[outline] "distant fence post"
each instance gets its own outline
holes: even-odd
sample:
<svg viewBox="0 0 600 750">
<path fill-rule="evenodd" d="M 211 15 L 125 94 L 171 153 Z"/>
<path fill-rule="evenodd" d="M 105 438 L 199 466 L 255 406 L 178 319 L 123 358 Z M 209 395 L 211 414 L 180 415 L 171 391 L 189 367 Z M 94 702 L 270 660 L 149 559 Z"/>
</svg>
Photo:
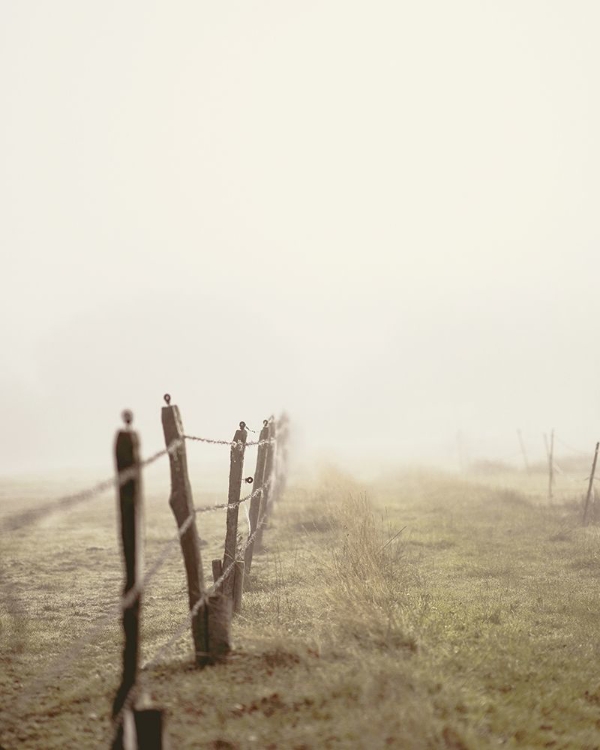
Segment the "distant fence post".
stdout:
<svg viewBox="0 0 600 750">
<path fill-rule="evenodd" d="M 112 746 L 113 750 L 122 750 L 125 746 L 125 727 L 133 727 L 133 704 L 136 698 L 136 687 L 139 657 L 139 628 L 141 593 L 137 588 L 141 584 L 143 561 L 143 508 L 138 434 L 130 429 L 133 418 L 131 411 L 124 411 L 122 416 L 127 427 L 117 433 L 115 448 L 115 458 L 118 486 L 120 531 L 125 568 L 125 581 L 122 603 L 123 608 L 122 619 L 125 640 L 123 651 L 123 670 L 122 679 L 113 704 L 112 712 L 113 720 L 116 724 L 116 731 Z"/>
<path fill-rule="evenodd" d="M 518 429 L 517 432 L 520 446 L 523 458 L 526 473 L 530 473 L 530 469 L 528 459 L 524 442 L 522 434 L 521 429 Z"/>
<path fill-rule="evenodd" d="M 551 430 L 550 444 L 546 434 L 544 434 L 544 438 L 548 459 L 548 498 L 551 502 L 553 498 L 554 468 L 554 429 Z"/>
<path fill-rule="evenodd" d="M 596 443 L 591 471 L 585 503 L 584 509 L 583 520 L 584 525 L 586 525 L 587 521 L 590 498 L 592 493 L 595 476 L 598 455 L 600 446 L 600 442 Z"/>
<path fill-rule="evenodd" d="M 274 476 L 273 475 L 275 455 L 275 441 L 276 437 L 274 416 L 270 416 L 267 427 L 268 432 L 267 441 L 268 439 L 263 482 L 263 490 L 262 494 L 256 535 L 255 540 L 255 549 L 261 552 L 264 529 L 269 515 L 271 498 L 273 491 Z"/>
<path fill-rule="evenodd" d="M 234 566 L 227 575 L 223 583 L 223 593 L 233 601 L 235 611 L 239 611 L 240 602 L 234 602 L 235 578 L 240 576 L 239 586 L 243 586 L 243 568 L 236 564 L 237 558 L 239 505 L 240 501 L 245 447 L 248 433 L 244 422 L 240 422 L 239 429 L 234 433 L 233 444 L 230 449 L 230 464 L 228 498 L 226 537 L 223 564 L 223 574 L 232 565 Z"/>
<path fill-rule="evenodd" d="M 250 537 L 253 535 L 257 527 L 262 498 L 264 492 L 263 488 L 264 480 L 266 458 L 268 447 L 267 441 L 269 432 L 268 427 L 268 420 L 264 420 L 263 425 L 259 437 L 256 465 L 254 476 L 253 490 L 249 513 L 250 521 Z M 255 540 L 253 539 L 248 545 L 245 552 L 245 571 L 246 575 L 250 572 L 252 563 L 253 553 Z"/>
<path fill-rule="evenodd" d="M 278 503 L 286 488 L 288 459 L 289 421 L 288 415 L 284 412 L 277 421 L 276 430 L 277 440 L 275 448 L 275 482 L 271 504 L 272 506 Z"/>
</svg>

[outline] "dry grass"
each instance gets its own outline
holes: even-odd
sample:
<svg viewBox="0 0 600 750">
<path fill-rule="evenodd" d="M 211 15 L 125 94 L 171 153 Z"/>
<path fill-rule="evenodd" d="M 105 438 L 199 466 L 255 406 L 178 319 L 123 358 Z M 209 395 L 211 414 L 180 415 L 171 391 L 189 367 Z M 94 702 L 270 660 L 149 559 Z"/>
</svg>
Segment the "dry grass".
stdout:
<svg viewBox="0 0 600 750">
<path fill-rule="evenodd" d="M 193 668 L 189 633 L 143 679 L 145 690 L 166 710 L 173 748 L 472 748 L 517 747 L 600 748 L 600 682 L 596 668 L 598 657 L 597 592 L 600 575 L 600 535 L 596 527 L 581 528 L 576 503 L 545 505 L 543 484 L 536 493 L 531 478 L 519 493 L 519 476 L 473 482 L 431 474 L 406 473 L 364 488 L 339 472 L 328 471 L 314 485 L 289 490 L 264 538 L 269 547 L 255 561 L 242 615 L 233 623 L 236 651 L 228 664 L 200 672 Z M 0 744 L 6 748 L 106 747 L 110 736 L 109 709 L 118 682 L 121 634 L 113 617 L 55 678 L 49 671 L 116 601 L 122 576 L 111 498 L 46 522 L 3 542 L 2 567 Z M 178 552 L 168 562 L 146 594 L 143 625 L 143 654 L 150 657 L 185 617 L 185 577 Z M 164 494 L 147 491 L 148 559 L 152 560 L 175 530 Z M 206 514 L 200 533 L 211 543 L 203 552 L 205 566 L 223 551 L 224 515 Z M 198 505 L 217 500 L 217 496 L 196 496 Z"/>
</svg>

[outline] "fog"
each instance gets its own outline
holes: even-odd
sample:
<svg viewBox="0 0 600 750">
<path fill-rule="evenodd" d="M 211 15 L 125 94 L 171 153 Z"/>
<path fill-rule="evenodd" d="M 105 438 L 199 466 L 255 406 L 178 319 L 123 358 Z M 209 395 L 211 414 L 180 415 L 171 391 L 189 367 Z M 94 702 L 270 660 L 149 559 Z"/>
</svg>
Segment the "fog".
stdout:
<svg viewBox="0 0 600 750">
<path fill-rule="evenodd" d="M 68 467 L 109 465 L 112 440 L 122 408 L 132 408 L 146 454 L 163 446 L 159 411 L 166 391 L 180 407 L 188 433 L 230 439 L 239 420 L 258 430 L 264 417 L 286 408 L 294 423 L 299 454 L 331 458 L 347 465 L 428 462 L 457 466 L 457 434 L 473 455 L 505 457 L 519 452 L 516 430 L 521 429 L 532 459 L 543 452 L 542 433 L 554 428 L 564 440 L 584 449 L 597 439 L 600 358 L 597 344 L 600 176 L 599 5 L 593 0 L 571 3 L 548 0 L 432 0 L 424 2 L 101 2 L 0 2 L 0 242 L 1 474 Z"/>
</svg>

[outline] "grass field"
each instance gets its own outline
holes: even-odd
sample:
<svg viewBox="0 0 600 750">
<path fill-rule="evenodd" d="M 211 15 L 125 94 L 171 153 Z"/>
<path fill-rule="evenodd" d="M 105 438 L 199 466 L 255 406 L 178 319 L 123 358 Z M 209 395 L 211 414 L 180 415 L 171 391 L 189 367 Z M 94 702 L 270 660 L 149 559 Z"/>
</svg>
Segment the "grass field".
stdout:
<svg viewBox="0 0 600 750">
<path fill-rule="evenodd" d="M 242 615 L 234 621 L 235 651 L 228 664 L 200 671 L 193 669 L 190 631 L 141 679 L 153 702 L 166 709 L 171 748 L 494 748 L 600 748 L 600 528 L 580 525 L 580 489 L 565 485 L 552 506 L 547 503 L 544 476 L 525 477 L 516 471 L 467 479 L 429 472 L 405 472 L 363 485 L 332 469 L 310 484 L 290 487 L 265 535 L 266 551 L 256 559 Z M 0 744 L 5 750 L 108 747 L 111 735 L 109 714 L 120 674 L 121 630 L 113 611 L 121 587 L 122 569 L 116 534 L 114 498 L 109 495 L 2 539 L 0 626 Z M 186 616 L 186 586 L 180 552 L 175 551 L 148 588 L 143 608 L 143 657 L 151 658 Z M 165 489 L 150 474 L 146 483 L 148 562 L 152 561 L 175 531 Z M 3 484 L 2 514 L 18 510 L 57 489 L 43 484 Z M 224 514 L 202 515 L 200 533 L 210 543 L 202 552 L 206 572 L 211 559 L 222 555 Z M 222 494 L 194 492 L 197 506 L 222 500 Z M 92 633 L 84 648 L 78 651 L 79 638 Z"/>
</svg>

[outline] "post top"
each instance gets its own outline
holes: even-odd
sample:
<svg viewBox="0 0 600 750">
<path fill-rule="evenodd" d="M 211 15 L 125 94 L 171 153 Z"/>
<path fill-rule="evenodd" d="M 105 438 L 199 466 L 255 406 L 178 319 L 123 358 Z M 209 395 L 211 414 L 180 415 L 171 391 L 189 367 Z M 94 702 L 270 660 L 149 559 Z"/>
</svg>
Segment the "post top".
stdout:
<svg viewBox="0 0 600 750">
<path fill-rule="evenodd" d="M 165 393 L 163 398 L 167 405 L 169 405 L 171 400 L 171 397 L 169 393 Z"/>
<path fill-rule="evenodd" d="M 241 430 L 245 430 L 246 428 L 246 423 L 244 421 L 240 421 L 239 426 Z"/>
<path fill-rule="evenodd" d="M 126 409 L 122 411 L 121 416 L 126 426 L 128 427 L 132 424 L 133 420 L 133 414 L 131 410 Z"/>
</svg>

